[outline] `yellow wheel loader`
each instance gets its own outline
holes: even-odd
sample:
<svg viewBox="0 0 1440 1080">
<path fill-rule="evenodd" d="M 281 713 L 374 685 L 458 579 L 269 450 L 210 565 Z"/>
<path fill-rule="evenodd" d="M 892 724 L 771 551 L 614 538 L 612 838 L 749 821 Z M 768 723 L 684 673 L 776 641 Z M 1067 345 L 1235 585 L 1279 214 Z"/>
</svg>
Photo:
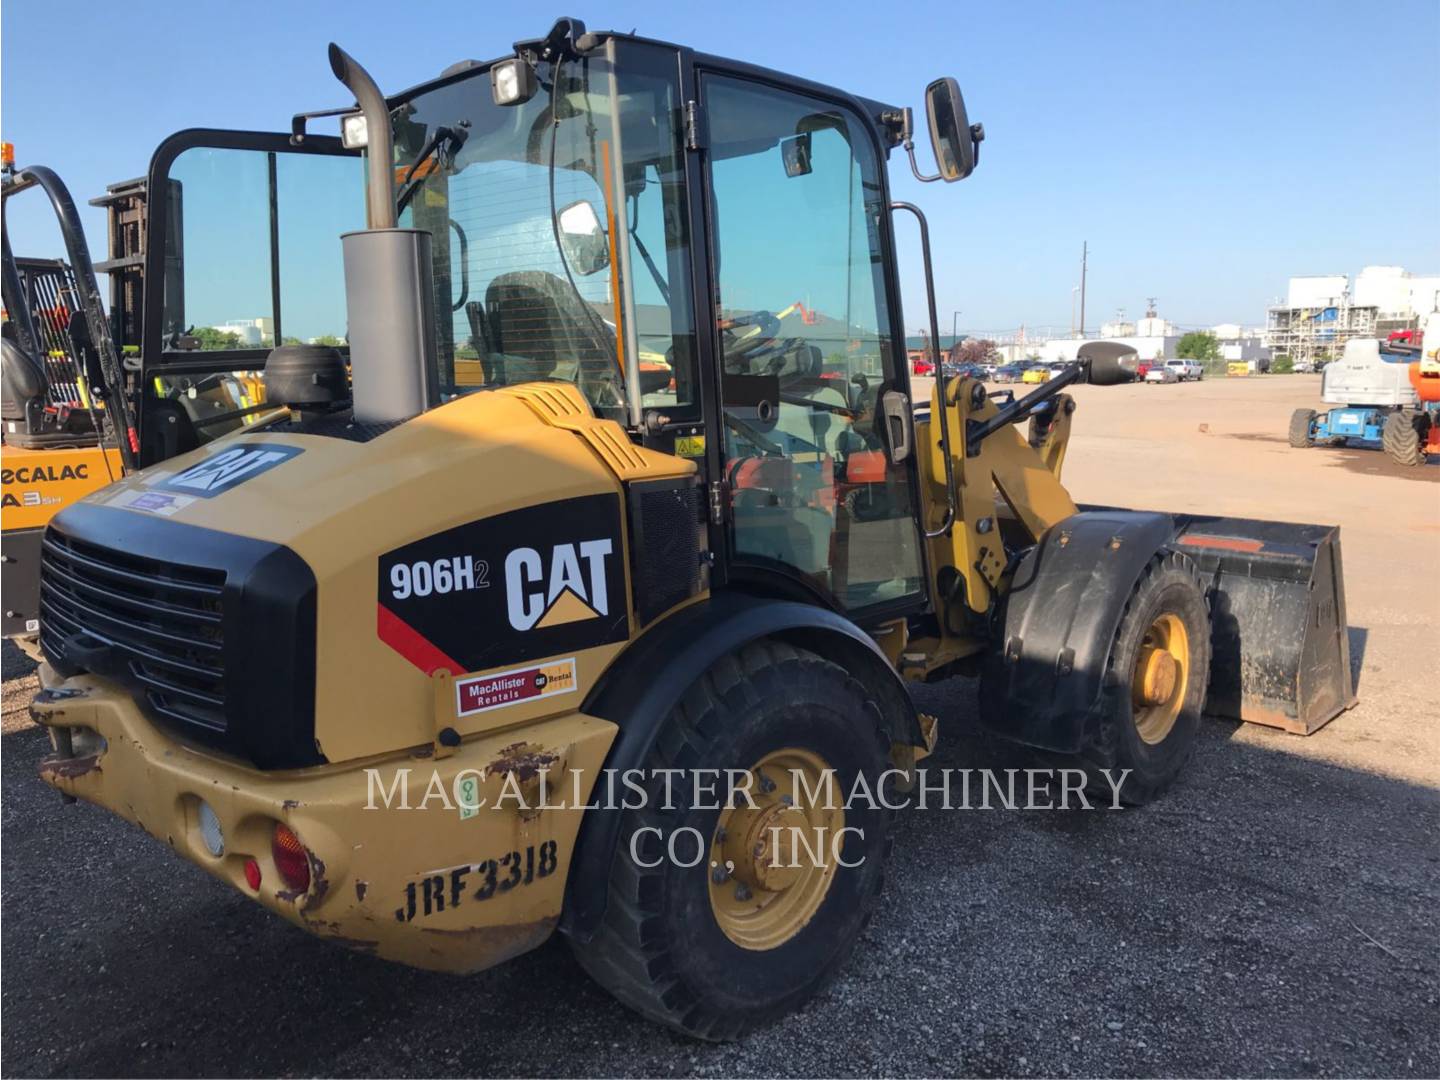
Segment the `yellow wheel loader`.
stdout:
<svg viewBox="0 0 1440 1080">
<path fill-rule="evenodd" d="M 928 403 L 911 402 L 895 250 L 896 210 L 919 219 L 932 341 L 938 339 L 924 215 L 891 199 L 885 162 L 899 150 L 922 180 L 963 180 L 983 138 L 950 78 L 930 84 L 924 101 L 939 174 L 919 172 L 910 111 L 783 74 L 567 20 L 492 62 L 461 61 L 436 79 L 386 98 L 356 61 L 332 45 L 329 60 L 356 104 L 295 116 L 288 135 L 192 130 L 166 140 L 150 166 L 148 232 L 144 331 L 147 371 L 194 370 L 175 333 L 190 324 L 283 323 L 290 337 L 263 360 L 267 399 L 284 411 L 123 480 L 57 515 L 44 536 L 41 690 L 32 711 L 54 742 L 39 771 L 62 794 L 106 807 L 296 926 L 348 948 L 424 968 L 463 974 L 515 957 L 560 931 L 594 979 L 638 1012 L 701 1038 L 730 1038 L 802 1004 L 840 967 L 876 903 L 898 803 L 937 734 L 908 693 L 912 683 L 978 676 L 982 724 L 1118 783 L 1122 800 L 1144 804 L 1174 780 L 1193 748 L 1202 711 L 1308 732 L 1352 704 L 1338 533 L 1333 528 L 1076 507 L 1060 480 L 1075 404 L 1069 384 L 1123 382 L 1134 370 L 1100 345 L 1028 395 L 992 394 L 971 378 L 939 379 Z M 244 349 L 205 355 L 212 371 L 257 365 Z M 339 116 L 340 139 L 307 130 L 324 115 Z M 802 289 L 810 319 L 780 319 Z"/>
</svg>

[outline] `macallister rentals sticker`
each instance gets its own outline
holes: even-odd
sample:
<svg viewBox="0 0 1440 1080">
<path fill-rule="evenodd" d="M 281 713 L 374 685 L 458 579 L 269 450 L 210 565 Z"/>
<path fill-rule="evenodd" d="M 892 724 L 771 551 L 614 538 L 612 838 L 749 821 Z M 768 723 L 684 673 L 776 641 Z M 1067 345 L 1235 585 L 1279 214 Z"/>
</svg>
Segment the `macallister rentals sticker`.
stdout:
<svg viewBox="0 0 1440 1080">
<path fill-rule="evenodd" d="M 536 698 L 571 693 L 576 690 L 576 662 L 573 657 L 483 676 L 456 680 L 457 712 L 459 716 L 473 715 Z"/>
</svg>

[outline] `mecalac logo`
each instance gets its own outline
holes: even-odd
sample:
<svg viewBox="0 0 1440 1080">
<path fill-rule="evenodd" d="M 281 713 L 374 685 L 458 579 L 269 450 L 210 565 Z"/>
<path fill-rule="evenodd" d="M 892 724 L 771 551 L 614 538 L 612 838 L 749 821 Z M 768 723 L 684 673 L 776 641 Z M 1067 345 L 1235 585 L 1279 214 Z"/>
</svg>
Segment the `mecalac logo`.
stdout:
<svg viewBox="0 0 1440 1080">
<path fill-rule="evenodd" d="M 267 444 L 248 444 L 233 447 L 208 457 L 203 461 L 175 475 L 161 478 L 154 486 L 207 498 L 223 493 L 303 452 L 300 448 Z"/>
<path fill-rule="evenodd" d="M 606 576 L 606 560 L 612 556 L 614 544 L 610 537 L 570 543 L 555 544 L 546 560 L 536 548 L 522 547 L 511 551 L 505 561 L 508 619 L 516 631 L 528 631 L 535 627 L 546 628 L 605 616 L 610 611 Z"/>
</svg>

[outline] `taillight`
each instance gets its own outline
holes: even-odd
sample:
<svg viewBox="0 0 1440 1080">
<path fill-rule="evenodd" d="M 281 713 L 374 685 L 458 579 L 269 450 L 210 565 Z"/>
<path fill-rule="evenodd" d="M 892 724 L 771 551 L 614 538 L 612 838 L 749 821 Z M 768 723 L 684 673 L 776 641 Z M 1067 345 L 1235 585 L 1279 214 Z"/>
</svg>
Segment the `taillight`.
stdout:
<svg viewBox="0 0 1440 1080">
<path fill-rule="evenodd" d="M 290 888 L 298 892 L 306 892 L 310 884 L 310 866 L 307 852 L 293 831 L 284 824 L 276 823 L 272 837 L 272 857 L 281 878 Z"/>
</svg>

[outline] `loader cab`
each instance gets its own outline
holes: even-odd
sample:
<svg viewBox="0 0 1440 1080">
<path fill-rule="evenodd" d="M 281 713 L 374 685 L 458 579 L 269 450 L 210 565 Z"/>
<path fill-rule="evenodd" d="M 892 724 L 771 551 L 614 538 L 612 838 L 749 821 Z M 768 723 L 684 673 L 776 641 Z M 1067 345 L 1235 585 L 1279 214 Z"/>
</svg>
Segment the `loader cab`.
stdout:
<svg viewBox="0 0 1440 1080">
<path fill-rule="evenodd" d="M 870 622 L 922 609 L 927 575 L 886 162 L 908 133 L 907 111 L 774 72 L 631 36 L 587 33 L 564 19 L 550 35 L 492 63 L 462 62 L 440 78 L 388 98 L 399 227 L 428 231 L 433 261 L 436 407 L 463 395 L 529 382 L 573 382 L 597 415 L 622 423 L 636 442 L 698 462 L 709 511 L 714 584 L 816 602 Z M 248 422 L 265 404 L 246 392 L 270 347 L 292 337 L 346 344 L 339 235 L 362 226 L 364 136 L 344 126 L 344 140 L 307 133 L 296 136 L 182 132 L 157 153 L 150 185 L 168 204 L 151 212 L 150 280 L 164 280 L 163 299 L 147 300 L 146 357 L 154 357 L 150 408 L 193 438 Z M 943 177 L 959 180 L 975 163 L 954 80 L 941 80 L 926 96 Z"/>
</svg>

